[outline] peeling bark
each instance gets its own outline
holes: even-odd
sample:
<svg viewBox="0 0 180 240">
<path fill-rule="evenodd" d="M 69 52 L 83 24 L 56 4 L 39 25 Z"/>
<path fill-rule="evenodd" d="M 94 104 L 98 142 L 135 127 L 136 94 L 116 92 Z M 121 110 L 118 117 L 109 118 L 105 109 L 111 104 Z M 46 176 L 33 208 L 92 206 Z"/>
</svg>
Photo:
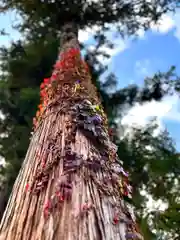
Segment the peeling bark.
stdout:
<svg viewBox="0 0 180 240">
<path fill-rule="evenodd" d="M 128 209 L 123 200 L 123 195 L 125 192 L 123 182 L 126 174 L 121 170 L 118 175 L 113 168 L 114 164 L 120 168 L 114 146 L 110 141 L 107 132 L 107 120 L 100 107 L 100 103 L 94 86 L 92 85 L 90 76 L 83 66 L 84 62 L 78 57 L 74 60 L 76 64 L 65 69 L 56 67 L 54 74 L 58 77 L 54 83 L 54 88 L 50 88 L 48 94 L 48 103 L 34 132 L 31 141 L 25 160 L 14 185 L 13 190 L 0 225 L 0 240 L 54 240 L 58 239 L 71 240 L 111 240 L 142 239 L 138 232 L 137 227 Z M 63 30 L 61 42 L 61 50 L 58 61 L 63 61 L 66 52 L 72 49 L 79 49 L 79 45 L 77 39 L 77 30 L 68 23 Z M 86 124 L 78 112 L 83 106 L 88 109 L 93 108 L 97 108 L 92 111 L 100 113 L 88 116 L 83 112 L 88 119 Z M 88 121 L 92 121 L 94 125 L 89 125 Z M 81 82 L 75 83 L 76 80 L 80 80 Z"/>
</svg>

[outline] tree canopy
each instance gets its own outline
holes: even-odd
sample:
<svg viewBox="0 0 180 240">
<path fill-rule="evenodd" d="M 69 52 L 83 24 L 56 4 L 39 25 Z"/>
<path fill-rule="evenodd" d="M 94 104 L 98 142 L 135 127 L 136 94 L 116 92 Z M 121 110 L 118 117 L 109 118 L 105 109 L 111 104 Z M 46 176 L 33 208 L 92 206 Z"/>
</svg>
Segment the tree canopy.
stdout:
<svg viewBox="0 0 180 240">
<path fill-rule="evenodd" d="M 80 29 L 91 27 L 95 25 L 100 27 L 101 30 L 98 30 L 98 35 L 108 29 L 108 24 L 116 22 L 118 31 L 122 34 L 134 34 L 140 29 L 148 29 L 151 24 L 157 22 L 163 14 L 170 11 L 174 11 L 179 5 L 179 0 L 164 0 L 160 1 L 136 0 L 127 1 L 123 0 L 90 0 L 88 1 L 84 0 L 72 1 L 74 0 L 50 1 L 33 0 L 29 1 L 19 0 L 3 0 L 0 6 L 0 11 L 4 12 L 12 9 L 18 12 L 23 20 L 17 27 L 32 39 L 36 33 L 36 37 L 43 36 L 49 34 L 53 35 L 59 32 L 64 23 L 64 22 L 73 21 L 77 23 Z"/>
</svg>

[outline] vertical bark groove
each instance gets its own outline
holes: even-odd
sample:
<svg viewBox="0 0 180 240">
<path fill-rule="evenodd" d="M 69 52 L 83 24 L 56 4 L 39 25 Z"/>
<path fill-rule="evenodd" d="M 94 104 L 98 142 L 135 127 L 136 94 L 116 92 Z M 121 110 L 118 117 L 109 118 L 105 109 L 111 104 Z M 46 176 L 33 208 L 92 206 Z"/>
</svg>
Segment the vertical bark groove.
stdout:
<svg viewBox="0 0 180 240">
<path fill-rule="evenodd" d="M 34 119 L 35 129 L 22 167 L 14 185 L 12 193 L 0 225 L 0 240 L 90 240 L 143 239 L 139 234 L 132 218 L 128 217 L 127 209 L 124 205 L 123 196 L 129 194 L 127 179 L 127 175 L 122 168 L 118 160 L 115 147 L 109 139 L 107 128 L 107 120 L 105 115 L 102 110 L 95 88 L 92 84 L 89 72 L 86 65 L 81 59 L 79 46 L 77 38 L 78 30 L 69 23 L 63 29 L 61 41 L 61 49 L 50 83 L 46 78 L 41 86 L 41 96 L 43 100 L 36 119 Z M 114 170 L 115 165 L 120 170 Z M 120 218 L 124 218 L 122 222 Z M 130 223 L 127 223 L 127 218 Z"/>
</svg>

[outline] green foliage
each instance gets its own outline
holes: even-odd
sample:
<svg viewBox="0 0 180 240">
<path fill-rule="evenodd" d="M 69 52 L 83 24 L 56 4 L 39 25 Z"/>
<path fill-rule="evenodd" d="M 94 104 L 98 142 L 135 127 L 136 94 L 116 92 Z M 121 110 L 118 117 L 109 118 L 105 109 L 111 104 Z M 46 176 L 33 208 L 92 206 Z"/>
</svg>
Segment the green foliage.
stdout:
<svg viewBox="0 0 180 240">
<path fill-rule="evenodd" d="M 29 1 L 19 0 L 3 0 L 0 6 L 0 12 L 5 12 L 14 9 L 18 12 L 23 20 L 18 26 L 21 31 L 26 32 L 26 34 L 29 38 L 33 39 L 40 37 L 50 34 L 54 36 L 54 32 L 58 33 L 63 24 L 70 21 L 76 22 L 79 26 L 79 28 L 83 29 L 88 26 L 90 27 L 97 25 L 103 29 L 98 31 L 98 35 L 108 29 L 107 25 L 104 23 L 117 23 L 117 29 L 123 34 L 132 34 L 136 33 L 138 29 L 145 29 L 149 28 L 151 22 L 156 23 L 160 18 L 164 14 L 168 11 L 173 11 L 178 6 L 179 0 L 173 0 L 152 1 L 144 0 L 140 1 L 134 0 L 129 1 L 121 0 L 107 0 L 91 1 L 81 0 L 75 1 L 71 0 L 51 1 L 33 0 Z"/>
<path fill-rule="evenodd" d="M 179 237 L 179 223 L 180 219 L 179 210 L 179 197 L 180 187 L 179 183 L 180 179 L 179 173 L 180 165 L 180 159 L 176 152 L 175 145 L 169 135 L 166 131 L 161 132 L 159 136 L 154 136 L 153 132 L 157 129 L 155 122 L 152 122 L 144 128 L 135 128 L 131 133 L 131 138 L 126 136 L 119 144 L 119 149 L 118 156 L 123 160 L 125 168 L 129 170 L 133 187 L 134 189 L 133 204 L 136 208 L 144 234 L 147 234 L 147 222 L 148 222 L 151 230 L 162 231 L 168 232 L 169 239 L 177 233 Z M 154 200 L 161 200 L 167 204 L 167 209 L 165 212 L 161 212 L 157 218 L 157 211 L 150 211 L 148 214 L 149 209 L 145 209 L 145 202 L 148 201 L 149 196 L 153 196 Z M 145 190 L 147 195 L 143 196 L 140 193 L 140 189 Z M 152 234 L 148 233 L 147 239 Z M 166 239 L 163 235 L 160 239 Z M 144 213 L 146 217 L 144 219 Z M 132 132 L 134 133 L 132 137 Z"/>
</svg>

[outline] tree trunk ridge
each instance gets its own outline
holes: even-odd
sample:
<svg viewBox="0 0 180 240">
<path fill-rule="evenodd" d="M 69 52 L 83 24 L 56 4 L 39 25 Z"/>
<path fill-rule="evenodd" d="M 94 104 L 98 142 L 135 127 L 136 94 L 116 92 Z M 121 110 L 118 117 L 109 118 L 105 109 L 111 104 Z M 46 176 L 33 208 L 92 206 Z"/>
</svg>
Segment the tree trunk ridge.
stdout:
<svg viewBox="0 0 180 240">
<path fill-rule="evenodd" d="M 41 104 L 34 120 L 34 130 L 25 159 L 15 183 L 0 225 L 0 240 L 92 240 L 143 239 L 139 232 L 129 208 L 122 198 L 131 194 L 127 173 L 123 169 L 116 153 L 116 147 L 110 140 L 107 127 L 107 119 L 103 111 L 95 88 L 92 84 L 87 65 L 81 58 L 78 40 L 78 29 L 68 22 L 63 29 L 61 39 L 61 49 L 51 79 L 45 79 L 41 86 Z"/>
</svg>

